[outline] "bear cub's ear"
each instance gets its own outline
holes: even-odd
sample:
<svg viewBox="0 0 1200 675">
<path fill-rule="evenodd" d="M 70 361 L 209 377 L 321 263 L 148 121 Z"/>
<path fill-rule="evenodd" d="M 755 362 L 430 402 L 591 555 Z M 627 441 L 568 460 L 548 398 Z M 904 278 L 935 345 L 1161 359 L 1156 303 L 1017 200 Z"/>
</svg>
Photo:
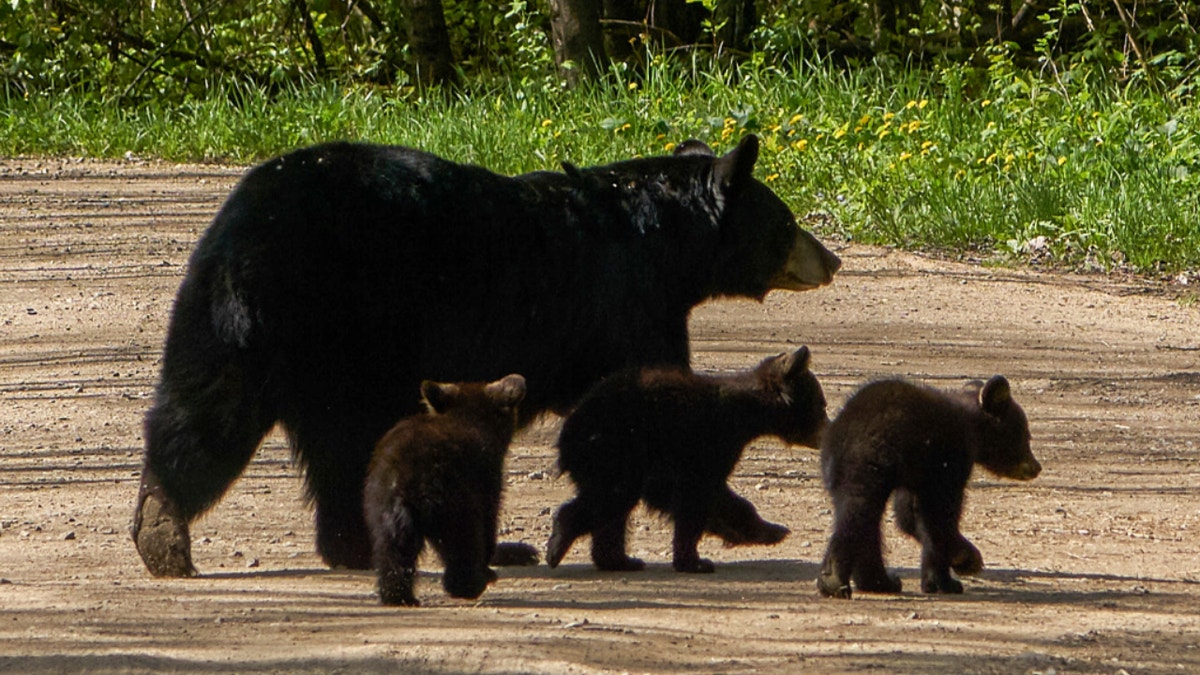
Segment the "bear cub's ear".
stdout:
<svg viewBox="0 0 1200 675">
<path fill-rule="evenodd" d="M 695 139 L 688 139 L 679 144 L 673 151 L 673 156 L 696 156 L 715 157 L 715 152 L 705 142 Z"/>
<path fill-rule="evenodd" d="M 518 374 L 511 374 L 487 385 L 485 391 L 494 402 L 503 407 L 515 407 L 524 397 L 526 393 L 526 383 L 524 377 Z"/>
<path fill-rule="evenodd" d="M 441 383 L 427 380 L 422 382 L 420 389 L 423 400 L 430 413 L 440 413 L 445 411 L 459 394 L 459 388 L 456 384 L 448 383 Z"/>
<path fill-rule="evenodd" d="M 981 408 L 987 413 L 998 416 L 1006 411 L 1012 400 L 1010 387 L 1008 381 L 1002 375 L 995 375 L 987 381 L 980 390 L 979 397 Z"/>
</svg>

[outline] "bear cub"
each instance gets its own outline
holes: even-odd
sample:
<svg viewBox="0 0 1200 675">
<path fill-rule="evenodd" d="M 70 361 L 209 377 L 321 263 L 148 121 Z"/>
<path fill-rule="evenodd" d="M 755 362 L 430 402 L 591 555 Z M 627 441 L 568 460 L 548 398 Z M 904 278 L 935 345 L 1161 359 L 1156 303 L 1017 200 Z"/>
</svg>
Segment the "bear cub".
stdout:
<svg viewBox="0 0 1200 675">
<path fill-rule="evenodd" d="M 488 566 L 496 550 L 498 513 L 503 489 L 503 464 L 517 424 L 517 406 L 527 393 L 524 377 L 514 374 L 490 383 L 452 383 L 422 382 L 421 393 L 428 412 L 403 419 L 381 438 L 372 457 L 364 491 L 364 514 L 369 529 L 382 604 L 418 606 L 413 590 L 418 558 L 427 540 L 436 551 L 444 564 L 443 588 L 453 597 L 476 599 L 497 576 Z"/>
<path fill-rule="evenodd" d="M 828 420 L 822 387 L 809 369 L 810 355 L 807 346 L 794 352 L 765 359 L 753 370 L 727 375 L 702 375 L 680 367 L 656 367 L 624 370 L 598 383 L 564 422 L 558 441 L 560 470 L 568 474 L 577 487 L 577 496 L 556 511 L 546 559 L 552 568 L 558 565 L 578 536 L 590 533 L 592 562 L 602 571 L 643 570 L 644 562 L 626 555 L 626 533 L 628 516 L 639 501 L 674 520 L 673 567 L 680 572 L 713 572 L 713 562 L 699 557 L 696 546 L 706 531 L 722 537 L 728 545 L 779 543 L 789 532 L 788 528 L 762 520 L 750 502 L 732 492 L 726 482 L 749 441 L 770 434 L 790 443 L 817 447 Z"/>
<path fill-rule="evenodd" d="M 961 391 L 947 392 L 897 379 L 869 383 L 852 396 L 826 432 L 821 449 L 822 476 L 834 506 L 834 527 L 816 585 L 824 596 L 851 598 L 850 581 L 861 592 L 898 593 L 901 589 L 900 579 L 886 570 L 882 553 L 881 519 L 891 495 L 898 529 L 922 542 L 921 587 L 924 593 L 961 593 L 964 586 L 950 575 L 950 568 L 963 575 L 978 573 L 984 565 L 980 553 L 958 530 L 966 485 L 976 462 L 997 476 L 1031 481 L 1042 469 L 1031 452 L 1028 421 L 1020 405 L 1013 400 L 1008 381 L 998 374 L 985 383 L 973 382 Z"/>
</svg>

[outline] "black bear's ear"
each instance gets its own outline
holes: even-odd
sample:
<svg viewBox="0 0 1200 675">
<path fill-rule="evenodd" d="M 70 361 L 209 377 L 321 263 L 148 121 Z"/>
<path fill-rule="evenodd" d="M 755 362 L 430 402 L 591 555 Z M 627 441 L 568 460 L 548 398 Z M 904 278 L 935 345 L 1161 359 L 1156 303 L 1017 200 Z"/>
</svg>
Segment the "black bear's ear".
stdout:
<svg viewBox="0 0 1200 675">
<path fill-rule="evenodd" d="M 980 407 L 986 412 L 996 415 L 1003 413 L 1011 402 L 1011 393 L 1008 381 L 1002 375 L 996 375 L 989 379 L 979 392 Z"/>
<path fill-rule="evenodd" d="M 422 382 L 420 389 L 423 400 L 430 412 L 437 413 L 443 412 L 451 403 L 453 399 L 458 393 L 459 388 L 456 384 L 442 383 L 427 380 Z"/>
<path fill-rule="evenodd" d="M 757 136 L 750 134 L 743 138 L 737 147 L 725 155 L 715 160 L 713 164 L 713 185 L 723 192 L 727 192 L 743 185 L 751 179 L 754 167 L 758 157 L 759 147 Z"/>
<path fill-rule="evenodd" d="M 485 391 L 496 403 L 504 407 L 514 407 L 523 399 L 526 393 L 526 381 L 520 374 L 511 374 L 487 385 Z"/>
<path fill-rule="evenodd" d="M 791 363 L 785 372 L 790 376 L 795 376 L 809 370 L 811 358 L 810 349 L 806 346 L 802 346 L 790 355 Z"/>
<path fill-rule="evenodd" d="M 679 144 L 673 151 L 673 156 L 686 156 L 691 155 L 696 156 L 715 157 L 715 152 L 705 142 L 695 139 L 688 139 Z"/>
<path fill-rule="evenodd" d="M 566 161 L 560 162 L 563 170 L 567 177 L 576 182 L 582 181 L 582 174 L 579 168 L 575 165 Z"/>
</svg>

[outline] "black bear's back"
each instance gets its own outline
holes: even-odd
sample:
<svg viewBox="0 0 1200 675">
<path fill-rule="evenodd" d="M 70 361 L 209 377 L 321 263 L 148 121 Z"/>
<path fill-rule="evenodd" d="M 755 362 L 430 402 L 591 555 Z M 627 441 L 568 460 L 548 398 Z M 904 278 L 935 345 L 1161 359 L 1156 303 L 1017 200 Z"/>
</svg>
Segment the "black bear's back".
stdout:
<svg viewBox="0 0 1200 675">
<path fill-rule="evenodd" d="M 849 473 L 861 476 L 864 468 L 887 484 L 915 487 L 946 473 L 969 474 L 973 456 L 970 411 L 957 397 L 929 387 L 898 379 L 873 382 L 865 386 L 851 397 L 826 431 L 822 447 L 822 461 L 826 485 L 834 490 Z"/>
</svg>

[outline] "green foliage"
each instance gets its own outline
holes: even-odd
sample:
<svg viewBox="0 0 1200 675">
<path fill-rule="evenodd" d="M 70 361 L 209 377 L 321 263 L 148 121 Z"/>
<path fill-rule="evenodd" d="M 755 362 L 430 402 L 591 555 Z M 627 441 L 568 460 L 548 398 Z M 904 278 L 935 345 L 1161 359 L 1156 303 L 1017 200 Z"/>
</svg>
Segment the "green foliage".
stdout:
<svg viewBox="0 0 1200 675">
<path fill-rule="evenodd" d="M 470 75 L 458 89 L 418 91 L 403 85 L 404 42 L 337 0 L 306 0 L 326 65 L 320 69 L 294 1 L 181 0 L 175 3 L 36 0 L 0 0 L 0 154 L 147 155 L 170 159 L 251 162 L 301 145 L 341 138 L 408 144 L 510 173 L 667 152 L 690 136 L 725 150 L 750 131 L 763 138 L 759 175 L 800 213 L 829 213 L 838 234 L 860 240 L 910 247 L 973 251 L 1005 258 L 1100 268 L 1175 271 L 1200 269 L 1200 108 L 1195 100 L 1196 31 L 1149 17 L 1135 35 L 1107 9 L 1069 0 L 1046 2 L 1030 42 L 986 41 L 961 60 L 942 55 L 919 64 L 884 55 L 820 45 L 816 33 L 824 25 L 860 48 L 873 29 L 857 1 L 759 2 L 765 16 L 750 57 L 737 63 L 702 51 L 643 52 L 635 64 L 615 63 L 600 81 L 567 91 L 553 66 L 543 3 L 445 0 L 456 60 Z M 939 24 L 925 13 L 900 20 L 906 36 L 932 46 Z M 378 3 L 383 26 L 403 26 L 397 3 Z M 1190 2 L 1157 6 L 1162 17 L 1189 16 Z"/>
</svg>

